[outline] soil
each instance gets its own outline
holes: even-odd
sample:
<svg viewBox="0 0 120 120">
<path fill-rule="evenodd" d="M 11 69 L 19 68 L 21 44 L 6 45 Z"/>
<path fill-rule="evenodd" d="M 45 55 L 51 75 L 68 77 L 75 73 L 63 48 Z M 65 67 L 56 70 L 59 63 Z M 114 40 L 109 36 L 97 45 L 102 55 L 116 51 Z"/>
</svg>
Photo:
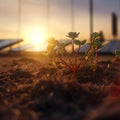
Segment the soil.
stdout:
<svg viewBox="0 0 120 120">
<path fill-rule="evenodd" d="M 77 76 L 72 75 L 69 70 L 62 69 L 62 68 L 58 69 L 54 67 L 51 63 L 49 58 L 41 56 L 41 53 L 1 53 L 0 56 L 0 120 L 62 120 L 120 120 L 120 86 L 119 88 L 120 82 L 120 60 L 114 61 L 114 56 L 110 55 L 99 55 L 99 66 L 96 72 L 92 71 L 89 67 L 81 70 Z"/>
</svg>

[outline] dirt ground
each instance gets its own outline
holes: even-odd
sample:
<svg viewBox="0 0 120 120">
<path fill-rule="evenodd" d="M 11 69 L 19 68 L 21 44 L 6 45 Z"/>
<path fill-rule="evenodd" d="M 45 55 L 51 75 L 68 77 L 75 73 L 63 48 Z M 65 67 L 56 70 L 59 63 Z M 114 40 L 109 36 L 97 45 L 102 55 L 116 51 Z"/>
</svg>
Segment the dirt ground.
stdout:
<svg viewBox="0 0 120 120">
<path fill-rule="evenodd" d="M 50 62 L 49 58 L 41 56 L 41 53 L 0 53 L 0 120 L 59 120 L 63 119 L 64 120 L 120 120 L 120 86 L 119 88 L 120 82 L 120 61 L 116 61 L 112 66 L 111 72 L 104 75 L 106 75 L 106 79 L 101 77 L 104 73 L 104 69 L 97 74 L 98 80 L 102 78 L 103 79 L 99 81 L 93 80 L 93 82 L 83 82 L 79 81 L 79 77 L 76 79 L 72 78 L 67 72 L 64 77 L 64 75 L 61 71 L 57 70 L 53 67 L 50 66 Z M 109 61 L 114 61 L 114 56 L 110 55 L 99 55 L 99 61 L 102 64 Z M 107 74 L 110 76 L 111 77 L 107 77 Z"/>
</svg>

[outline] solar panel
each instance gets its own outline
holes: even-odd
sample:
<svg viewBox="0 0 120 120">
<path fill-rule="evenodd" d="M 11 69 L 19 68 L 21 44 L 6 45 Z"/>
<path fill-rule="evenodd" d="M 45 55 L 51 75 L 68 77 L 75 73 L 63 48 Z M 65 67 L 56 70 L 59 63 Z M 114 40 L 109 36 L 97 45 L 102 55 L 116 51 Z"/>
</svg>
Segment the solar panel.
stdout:
<svg viewBox="0 0 120 120">
<path fill-rule="evenodd" d="M 15 44 L 19 43 L 23 41 L 23 39 L 4 39 L 6 40 L 2 39 L 0 41 L 0 50 L 4 49 L 5 48 L 9 47 Z"/>
<path fill-rule="evenodd" d="M 120 40 L 111 40 L 109 43 L 100 49 L 99 53 L 113 53 L 114 50 L 119 49 L 120 49 Z"/>
<path fill-rule="evenodd" d="M 107 40 L 107 44 L 105 43 L 104 42 L 104 46 L 98 50 L 98 53 L 113 53 L 114 50 L 119 49 L 120 49 L 120 40 L 112 40 L 108 42 Z M 85 44 L 87 45 L 84 45 L 81 47 L 79 52 L 82 53 L 84 53 L 89 49 L 90 45 L 89 44 Z M 69 45 L 66 47 L 69 52 L 71 52 L 71 46 L 73 45 Z M 79 51 L 78 50 L 78 46 L 75 46 L 75 52 Z M 68 48 L 69 48 L 69 49 L 68 50 Z"/>
<path fill-rule="evenodd" d="M 34 46 L 30 43 L 31 44 L 26 44 L 16 48 L 14 48 L 11 50 L 9 50 L 15 52 L 20 51 L 24 51 L 25 50 L 33 47 Z"/>
<path fill-rule="evenodd" d="M 89 49 L 90 45 L 88 44 L 84 45 L 83 45 L 80 50 L 79 52 L 83 53 L 84 52 L 85 52 Z"/>
<path fill-rule="evenodd" d="M 97 51 L 100 53 L 113 53 L 114 50 L 119 49 L 120 49 L 120 40 L 112 40 L 106 43 L 105 44 L 102 48 Z M 10 39 L 2 40 L 1 38 L 0 43 L 0 50 L 5 48 L 8 47 L 12 46 L 13 45 L 23 41 L 22 39 Z M 11 52 L 12 51 L 23 51 L 29 49 L 33 50 L 31 49 L 34 47 L 33 44 L 29 43 L 27 44 L 26 44 L 16 48 L 12 48 Z M 72 45 L 70 41 L 71 40 L 66 40 L 64 41 L 66 44 L 66 49 L 68 52 L 72 52 L 71 49 Z M 87 45 L 84 45 L 81 47 L 79 52 L 81 53 L 85 53 L 89 48 L 89 44 L 85 44 Z M 75 52 L 79 51 L 78 50 L 78 46 L 75 45 Z M 62 39 L 61 42 L 63 42 Z M 46 46 L 45 49 L 47 48 Z"/>
</svg>

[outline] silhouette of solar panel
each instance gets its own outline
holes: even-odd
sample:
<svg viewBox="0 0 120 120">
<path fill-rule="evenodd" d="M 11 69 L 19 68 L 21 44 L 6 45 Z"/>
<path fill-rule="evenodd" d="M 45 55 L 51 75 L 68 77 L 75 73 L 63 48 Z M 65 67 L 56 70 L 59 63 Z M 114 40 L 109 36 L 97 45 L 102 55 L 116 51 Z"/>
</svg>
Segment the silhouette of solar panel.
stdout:
<svg viewBox="0 0 120 120">
<path fill-rule="evenodd" d="M 113 40 L 111 41 L 106 45 L 99 50 L 99 53 L 113 53 L 114 50 L 119 49 L 120 49 L 120 41 L 118 40 Z"/>
<path fill-rule="evenodd" d="M 109 42 L 106 43 L 108 44 L 104 43 L 104 46 L 97 51 L 100 53 L 113 53 L 114 50 L 119 49 L 120 49 L 120 40 L 112 40 Z M 79 52 L 82 53 L 84 53 L 89 49 L 90 45 L 89 44 L 85 44 L 87 45 L 84 45 L 81 47 Z M 71 52 L 71 47 L 72 45 L 71 44 L 66 47 L 67 49 L 67 51 Z M 75 52 L 79 51 L 78 50 L 78 46 L 75 46 Z M 69 48 L 69 49 L 68 50 L 68 48 Z"/>
<path fill-rule="evenodd" d="M 0 42 L 4 41 L 5 40 L 0 40 Z"/>
<path fill-rule="evenodd" d="M 82 53 L 86 52 L 89 48 L 90 46 L 91 45 L 87 44 L 85 45 L 84 45 L 81 47 L 79 52 Z"/>
<path fill-rule="evenodd" d="M 79 52 L 82 53 L 86 52 L 89 48 L 89 44 L 88 44 L 81 46 L 81 47 Z M 71 47 L 72 49 L 72 44 L 71 43 L 66 46 L 66 50 L 69 52 L 72 52 Z M 78 50 L 78 45 L 76 45 L 74 47 L 76 53 Z"/>
<path fill-rule="evenodd" d="M 103 46 L 100 50 L 99 48 L 99 53 L 113 53 L 114 50 L 119 49 L 120 49 L 120 41 L 118 40 L 113 40 L 109 42 L 108 40 L 107 43 L 104 44 L 104 48 Z M 30 43 L 28 44 L 26 44 L 17 48 L 14 48 L 10 51 L 22 51 L 26 50 L 30 48 L 31 48 L 35 47 Z M 79 52 L 81 53 L 85 53 L 89 48 L 89 44 L 85 44 L 87 45 L 83 45 L 80 50 Z M 66 45 L 66 49 L 68 52 L 72 52 L 71 49 L 72 45 L 70 41 L 68 42 L 67 40 Z M 77 53 L 78 48 L 79 47 L 75 45 L 75 50 Z"/>
<path fill-rule="evenodd" d="M 3 40 L 0 40 L 0 50 L 4 49 L 5 48 L 9 47 L 15 44 L 19 43 L 23 41 L 23 39 L 7 39 Z"/>
<path fill-rule="evenodd" d="M 29 43 L 30 44 L 26 44 L 16 48 L 13 48 L 11 51 L 15 52 L 20 51 L 24 51 L 25 50 L 33 47 L 33 44 Z"/>
</svg>

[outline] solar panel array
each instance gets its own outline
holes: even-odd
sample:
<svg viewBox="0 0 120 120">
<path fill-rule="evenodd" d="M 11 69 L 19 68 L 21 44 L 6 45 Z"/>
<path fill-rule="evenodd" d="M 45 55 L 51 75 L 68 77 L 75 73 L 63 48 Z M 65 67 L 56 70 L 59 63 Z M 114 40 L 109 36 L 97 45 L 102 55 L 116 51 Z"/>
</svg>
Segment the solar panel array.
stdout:
<svg viewBox="0 0 120 120">
<path fill-rule="evenodd" d="M 114 50 L 118 50 L 119 49 L 120 51 L 120 40 L 112 40 L 107 43 L 108 44 L 102 45 L 104 46 L 97 51 L 100 53 L 113 53 Z M 0 43 L 0 50 L 1 50 L 5 48 L 9 47 L 15 44 L 17 44 L 23 41 L 22 39 L 10 39 L 2 40 L 1 38 Z M 35 47 L 30 43 L 14 48 L 13 48 L 10 50 L 15 52 L 19 51 L 25 51 L 26 50 Z M 83 45 L 80 50 L 79 52 L 81 53 L 85 53 L 89 48 L 89 44 L 85 44 L 87 45 Z M 70 41 L 68 40 L 69 41 L 65 40 L 67 41 L 66 44 L 66 50 L 69 52 L 71 52 L 71 47 L 72 45 Z M 75 51 L 78 51 L 78 47 L 76 45 L 75 47 Z"/>
<path fill-rule="evenodd" d="M 120 49 L 120 41 L 118 40 L 113 40 L 111 41 L 106 45 L 99 50 L 99 53 L 113 53 L 113 51 L 117 50 L 115 49 Z"/>
<path fill-rule="evenodd" d="M 112 40 L 107 43 L 108 44 L 103 45 L 103 47 L 98 50 L 98 53 L 113 53 L 114 50 L 118 50 L 119 49 L 120 51 L 120 40 Z M 85 53 L 89 48 L 89 44 L 85 44 L 87 45 L 84 45 L 81 47 L 79 52 L 81 53 Z M 68 48 L 71 48 L 72 45 L 70 45 L 66 47 L 66 50 L 70 52 L 71 52 L 71 49 Z M 78 51 L 78 47 L 76 45 L 75 47 L 75 51 Z"/>
</svg>

